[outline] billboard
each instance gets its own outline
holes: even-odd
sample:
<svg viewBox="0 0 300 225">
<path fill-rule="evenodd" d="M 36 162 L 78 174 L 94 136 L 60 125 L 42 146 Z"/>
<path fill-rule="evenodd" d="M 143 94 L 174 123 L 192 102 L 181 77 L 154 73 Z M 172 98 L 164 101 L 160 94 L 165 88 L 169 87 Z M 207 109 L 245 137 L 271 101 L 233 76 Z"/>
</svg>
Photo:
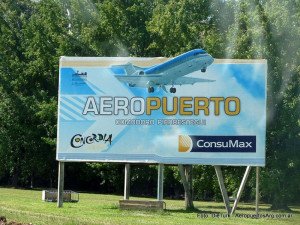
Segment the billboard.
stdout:
<svg viewBox="0 0 300 225">
<path fill-rule="evenodd" d="M 57 152 L 57 161 L 82 161 L 187 164 L 220 165 L 242 165 L 265 166 L 266 100 L 266 84 L 267 64 L 265 60 L 215 60 L 203 50 L 193 50 L 172 59 L 162 58 L 104 57 L 60 57 Z"/>
</svg>

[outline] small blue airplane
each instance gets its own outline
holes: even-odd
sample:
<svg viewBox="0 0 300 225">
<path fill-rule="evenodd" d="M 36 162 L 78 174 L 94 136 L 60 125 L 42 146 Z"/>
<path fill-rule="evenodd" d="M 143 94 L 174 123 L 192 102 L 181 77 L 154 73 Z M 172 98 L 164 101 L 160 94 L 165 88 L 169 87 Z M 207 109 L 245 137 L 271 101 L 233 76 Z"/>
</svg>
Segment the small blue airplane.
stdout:
<svg viewBox="0 0 300 225">
<path fill-rule="evenodd" d="M 196 71 L 201 70 L 201 72 L 206 72 L 207 67 L 212 64 L 214 60 L 212 56 L 208 54 L 205 50 L 201 49 L 196 49 L 182 54 L 166 62 L 150 67 L 145 68 L 136 66 L 131 63 L 128 63 L 124 65 L 115 65 L 110 68 L 124 68 L 126 75 L 120 75 L 116 74 L 115 76 L 118 80 L 127 84 L 131 87 L 143 87 L 148 88 L 148 93 L 153 93 L 155 87 L 161 87 L 166 93 L 167 91 L 165 85 L 171 85 L 170 93 L 176 93 L 176 89 L 173 85 L 181 85 L 190 84 L 192 85 L 198 82 L 213 82 L 214 80 L 205 79 L 189 77 L 184 77 L 191 73 Z"/>
</svg>

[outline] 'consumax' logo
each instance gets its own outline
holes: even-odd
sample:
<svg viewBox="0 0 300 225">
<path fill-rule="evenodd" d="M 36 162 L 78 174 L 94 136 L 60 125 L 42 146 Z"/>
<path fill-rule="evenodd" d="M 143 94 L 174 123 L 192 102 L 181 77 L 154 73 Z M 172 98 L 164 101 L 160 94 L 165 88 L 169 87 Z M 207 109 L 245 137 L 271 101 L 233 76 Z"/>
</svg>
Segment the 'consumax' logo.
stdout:
<svg viewBox="0 0 300 225">
<path fill-rule="evenodd" d="M 205 136 L 183 135 L 179 135 L 178 140 L 178 151 L 181 152 L 256 152 L 256 136 Z"/>
</svg>

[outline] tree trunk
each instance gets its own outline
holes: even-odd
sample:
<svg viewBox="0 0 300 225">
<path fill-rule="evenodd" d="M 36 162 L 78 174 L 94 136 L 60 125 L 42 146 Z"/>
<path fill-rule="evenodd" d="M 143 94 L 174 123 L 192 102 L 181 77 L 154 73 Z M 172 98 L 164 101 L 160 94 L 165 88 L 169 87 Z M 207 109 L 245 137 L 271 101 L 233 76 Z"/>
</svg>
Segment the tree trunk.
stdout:
<svg viewBox="0 0 300 225">
<path fill-rule="evenodd" d="M 12 185 L 13 187 L 17 187 L 18 186 L 19 176 L 19 172 L 18 168 L 14 168 L 13 171 L 12 181 Z"/>
<path fill-rule="evenodd" d="M 194 208 L 193 201 L 193 197 L 192 178 L 192 165 L 178 165 L 181 177 L 182 182 L 184 187 L 185 193 L 185 204 L 186 210 L 193 210 Z"/>
<path fill-rule="evenodd" d="M 53 187 L 53 182 L 51 174 L 50 176 L 50 180 L 49 178 L 50 184 L 50 189 L 54 188 Z"/>
<path fill-rule="evenodd" d="M 33 189 L 34 179 L 32 174 L 30 182 L 30 188 Z"/>
<path fill-rule="evenodd" d="M 281 210 L 290 211 L 292 210 L 288 207 L 286 198 L 284 198 L 286 197 L 282 195 L 281 196 L 280 191 L 274 199 L 272 199 L 271 204 L 271 209 L 274 210 Z"/>
</svg>

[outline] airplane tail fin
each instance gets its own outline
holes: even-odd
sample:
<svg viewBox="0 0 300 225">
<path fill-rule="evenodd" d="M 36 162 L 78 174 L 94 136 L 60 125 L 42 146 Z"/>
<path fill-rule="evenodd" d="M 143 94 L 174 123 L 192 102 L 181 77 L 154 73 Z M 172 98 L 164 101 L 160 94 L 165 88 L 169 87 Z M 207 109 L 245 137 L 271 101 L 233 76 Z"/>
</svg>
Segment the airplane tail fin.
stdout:
<svg viewBox="0 0 300 225">
<path fill-rule="evenodd" d="M 125 70 L 126 74 L 127 75 L 129 76 L 135 74 L 136 72 L 140 70 L 142 71 L 145 69 L 137 66 L 135 66 L 131 63 L 126 63 L 128 64 L 118 65 L 114 65 L 110 67 L 115 68 L 121 68 Z"/>
</svg>

